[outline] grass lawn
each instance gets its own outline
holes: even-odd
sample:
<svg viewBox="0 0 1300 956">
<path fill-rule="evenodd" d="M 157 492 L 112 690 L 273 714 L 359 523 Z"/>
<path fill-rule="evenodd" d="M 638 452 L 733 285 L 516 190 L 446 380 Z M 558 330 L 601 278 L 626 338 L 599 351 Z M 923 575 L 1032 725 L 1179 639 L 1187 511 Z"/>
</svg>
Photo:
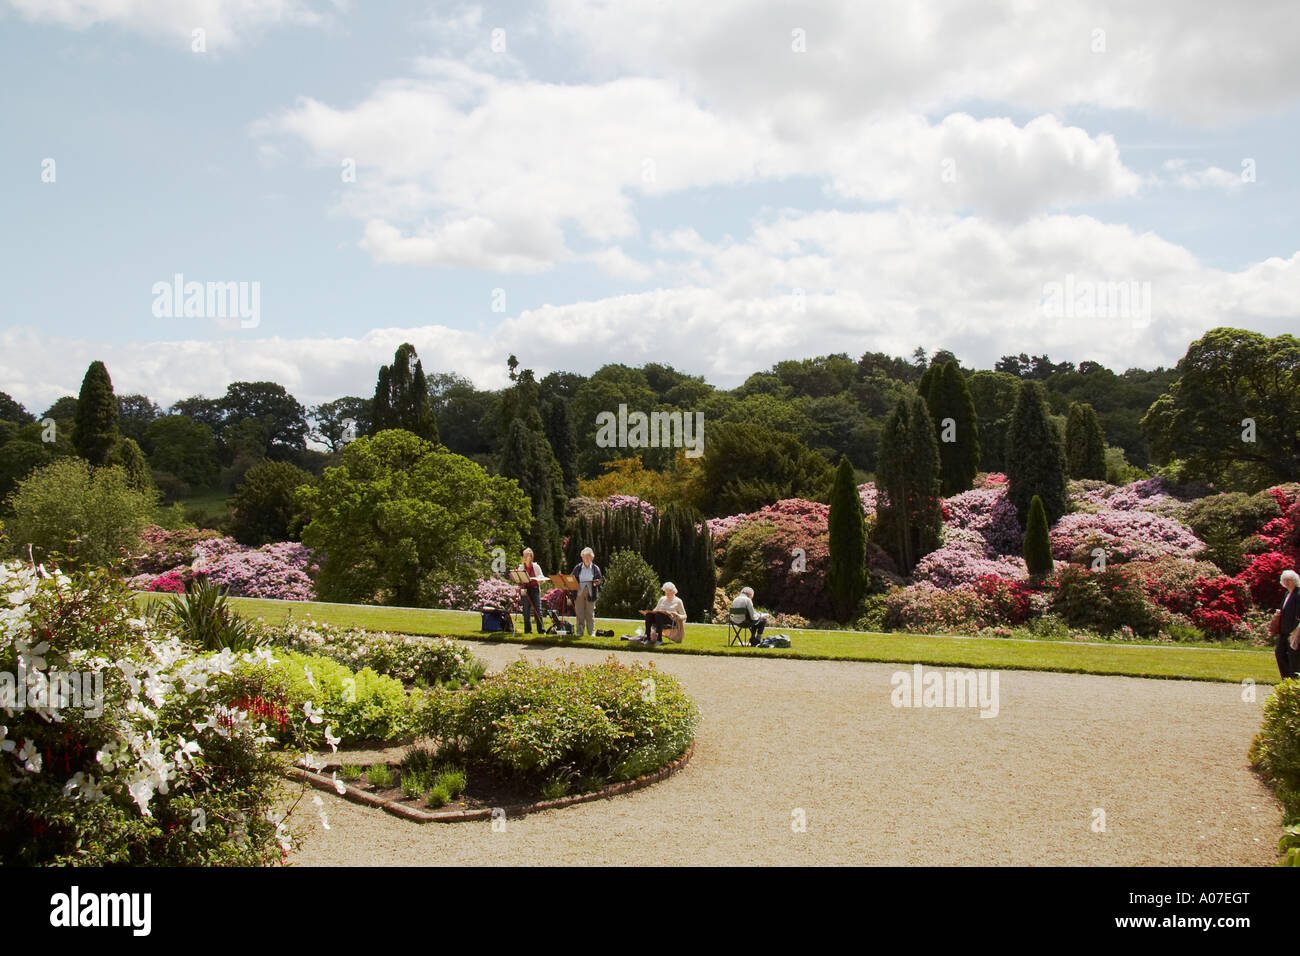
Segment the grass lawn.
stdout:
<svg viewBox="0 0 1300 956">
<path fill-rule="evenodd" d="M 1274 684 L 1277 679 L 1273 653 L 1266 649 L 1226 649 L 1164 645 L 1104 644 L 986 638 L 943 637 L 897 633 L 777 629 L 768 630 L 791 635 L 791 649 L 727 647 L 727 627 L 719 625 L 689 624 L 682 645 L 666 644 L 653 652 L 614 638 L 505 635 L 480 632 L 481 615 L 471 612 L 232 598 L 231 603 L 243 614 L 276 622 L 290 615 L 339 625 L 409 634 L 438 635 L 527 644 L 632 650 L 648 653 L 740 654 L 749 656 L 910 663 L 990 669 L 1030 670 L 1234 682 L 1251 679 L 1260 684 Z M 635 629 L 631 622 L 599 619 L 597 626 L 620 635 Z M 153 597 L 141 595 L 142 603 Z"/>
</svg>

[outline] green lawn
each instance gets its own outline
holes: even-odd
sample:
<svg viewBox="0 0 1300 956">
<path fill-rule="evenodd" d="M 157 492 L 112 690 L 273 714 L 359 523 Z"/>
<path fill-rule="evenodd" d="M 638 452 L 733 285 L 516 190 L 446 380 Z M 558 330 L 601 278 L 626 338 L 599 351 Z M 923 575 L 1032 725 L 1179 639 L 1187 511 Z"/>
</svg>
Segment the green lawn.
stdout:
<svg viewBox="0 0 1300 956">
<path fill-rule="evenodd" d="M 1234 682 L 1251 679 L 1260 684 L 1273 684 L 1277 679 L 1272 650 L 1199 648 L 1164 645 L 1094 644 L 1052 641 L 1040 642 L 993 638 L 971 638 L 817 630 L 784 630 L 792 639 L 791 649 L 760 649 L 726 646 L 727 628 L 719 625 L 688 624 L 685 643 L 649 651 L 615 638 L 538 636 L 485 634 L 479 630 L 481 615 L 471 612 L 232 598 L 231 603 L 242 613 L 275 622 L 291 614 L 296 618 L 310 617 L 327 623 L 409 634 L 443 635 L 488 641 L 633 650 L 648 653 L 738 654 L 747 656 L 913 663 L 993 669 L 1010 669 Z M 597 626 L 621 634 L 633 631 L 631 622 L 600 619 Z"/>
</svg>

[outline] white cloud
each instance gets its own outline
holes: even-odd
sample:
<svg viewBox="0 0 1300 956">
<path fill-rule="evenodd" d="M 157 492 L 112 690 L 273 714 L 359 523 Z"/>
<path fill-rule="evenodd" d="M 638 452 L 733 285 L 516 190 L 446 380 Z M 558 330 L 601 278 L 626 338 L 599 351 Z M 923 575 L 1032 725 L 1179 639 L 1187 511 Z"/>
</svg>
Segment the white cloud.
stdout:
<svg viewBox="0 0 1300 956">
<path fill-rule="evenodd" d="M 1190 160 L 1181 158 L 1167 160 L 1163 165 L 1164 174 L 1155 178 L 1158 182 L 1189 190 L 1214 189 L 1233 192 L 1241 188 L 1245 182 L 1241 175 L 1212 165 L 1195 166 Z"/>
<path fill-rule="evenodd" d="M 1300 85 L 1300 32 L 1294 29 L 1295 5 L 1287 0 L 1262 0 L 1245 10 L 1212 0 L 1158 0 L 1129 4 L 1004 0 L 975 4 L 928 0 L 891 4 L 838 0 L 754 4 L 745 0 L 619 0 L 549 0 L 551 25 L 573 38 L 576 47 L 596 69 L 684 77 L 701 100 L 760 115 L 824 122 L 900 108 L 932 112 L 975 101 L 1002 103 L 1038 112 L 1078 105 L 1157 112 L 1200 123 L 1220 124 L 1295 101 Z M 806 52 L 795 52 L 795 30 L 802 30 Z"/>
<path fill-rule="evenodd" d="M 664 80 L 634 78 L 574 86 L 502 79 L 453 62 L 429 60 L 420 65 L 425 77 L 386 83 L 353 107 L 336 107 L 310 98 L 254 127 L 259 137 L 305 144 L 311 161 L 329 166 L 355 159 L 358 180 L 341 188 L 338 209 L 366 223 L 362 246 L 378 261 L 530 272 L 582 257 L 565 242 L 568 229 L 606 249 L 595 257 L 610 272 L 630 279 L 646 273 L 616 244 L 639 236 L 636 202 L 695 189 L 806 177 L 819 178 L 836 197 L 875 202 L 903 202 L 922 209 L 980 211 L 1011 220 L 1039 211 L 1134 195 L 1141 180 L 1121 162 L 1115 142 L 1044 115 L 1021 126 L 1004 119 L 952 114 L 936 125 L 904 112 L 859 122 L 793 127 L 741 120 L 709 111 Z"/>
<path fill-rule="evenodd" d="M 504 357 L 512 351 L 540 373 L 559 368 L 589 373 L 605 362 L 666 362 L 727 386 L 781 359 L 844 351 L 855 356 L 868 349 L 906 355 L 917 345 L 949 348 L 966 361 L 987 367 L 1005 351 L 1045 352 L 1060 360 L 1098 360 L 1116 369 L 1173 364 L 1196 337 L 1214 326 L 1232 325 L 1274 334 L 1293 330 L 1300 293 L 1300 256 L 1262 261 L 1234 273 L 1208 268 L 1186 249 L 1156 236 L 1083 216 L 1049 215 L 1014 224 L 963 216 L 892 211 L 831 213 L 786 212 L 757 223 L 748 238 L 710 243 L 687 231 L 660 238 L 663 248 L 689 248 L 695 257 L 677 270 L 676 284 L 649 292 L 528 309 L 480 332 L 435 327 L 373 330 L 358 338 L 253 338 L 112 345 L 52 337 L 37 330 L 0 332 L 0 379 L 10 393 L 36 411 L 75 389 L 89 361 L 104 359 L 120 393 L 143 391 L 165 404 L 192 393 L 221 394 L 230 381 L 269 379 L 281 382 L 305 404 L 372 390 L 376 370 L 404 340 L 414 342 L 428 371 L 456 371 L 489 388 L 504 384 Z M 1042 302 L 1047 283 L 1149 283 L 1151 315 L 1054 318 L 1044 314 Z M 803 290 L 804 311 L 795 311 L 795 289 Z"/>
<path fill-rule="evenodd" d="M 328 15 L 325 8 L 340 3 L 326 4 L 312 0 L 1 0 L 31 22 L 50 23 L 81 30 L 102 25 L 113 25 L 151 36 L 190 40 L 195 29 L 203 29 L 209 49 L 233 45 L 248 35 L 274 25 L 313 25 L 321 23 Z"/>
</svg>

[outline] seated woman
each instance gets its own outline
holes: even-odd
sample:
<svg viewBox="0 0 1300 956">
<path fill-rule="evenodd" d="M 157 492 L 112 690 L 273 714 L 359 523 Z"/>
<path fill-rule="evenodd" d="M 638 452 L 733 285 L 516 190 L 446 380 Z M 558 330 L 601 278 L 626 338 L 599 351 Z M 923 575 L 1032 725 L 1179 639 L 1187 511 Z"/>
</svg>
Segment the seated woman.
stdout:
<svg viewBox="0 0 1300 956">
<path fill-rule="evenodd" d="M 674 642 L 679 643 L 684 639 L 684 625 L 686 614 L 683 602 L 677 595 L 677 590 L 673 582 L 665 582 L 662 588 L 664 595 L 653 610 L 646 613 L 645 621 L 646 629 L 646 645 L 652 647 L 660 645 L 665 635 Z"/>
</svg>

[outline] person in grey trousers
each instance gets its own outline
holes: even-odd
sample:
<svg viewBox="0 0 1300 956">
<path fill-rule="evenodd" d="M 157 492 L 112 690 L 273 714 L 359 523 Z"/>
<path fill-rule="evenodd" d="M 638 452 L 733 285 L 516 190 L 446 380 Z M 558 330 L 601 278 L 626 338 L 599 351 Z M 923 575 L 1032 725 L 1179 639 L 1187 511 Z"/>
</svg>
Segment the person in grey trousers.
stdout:
<svg viewBox="0 0 1300 956">
<path fill-rule="evenodd" d="M 580 587 L 575 599 L 576 629 L 576 636 L 580 637 L 584 635 L 584 629 L 588 636 L 595 636 L 595 606 L 603 577 L 600 567 L 594 564 L 594 553 L 591 548 L 584 548 L 581 553 L 581 560 L 572 573 L 578 580 Z"/>
</svg>

